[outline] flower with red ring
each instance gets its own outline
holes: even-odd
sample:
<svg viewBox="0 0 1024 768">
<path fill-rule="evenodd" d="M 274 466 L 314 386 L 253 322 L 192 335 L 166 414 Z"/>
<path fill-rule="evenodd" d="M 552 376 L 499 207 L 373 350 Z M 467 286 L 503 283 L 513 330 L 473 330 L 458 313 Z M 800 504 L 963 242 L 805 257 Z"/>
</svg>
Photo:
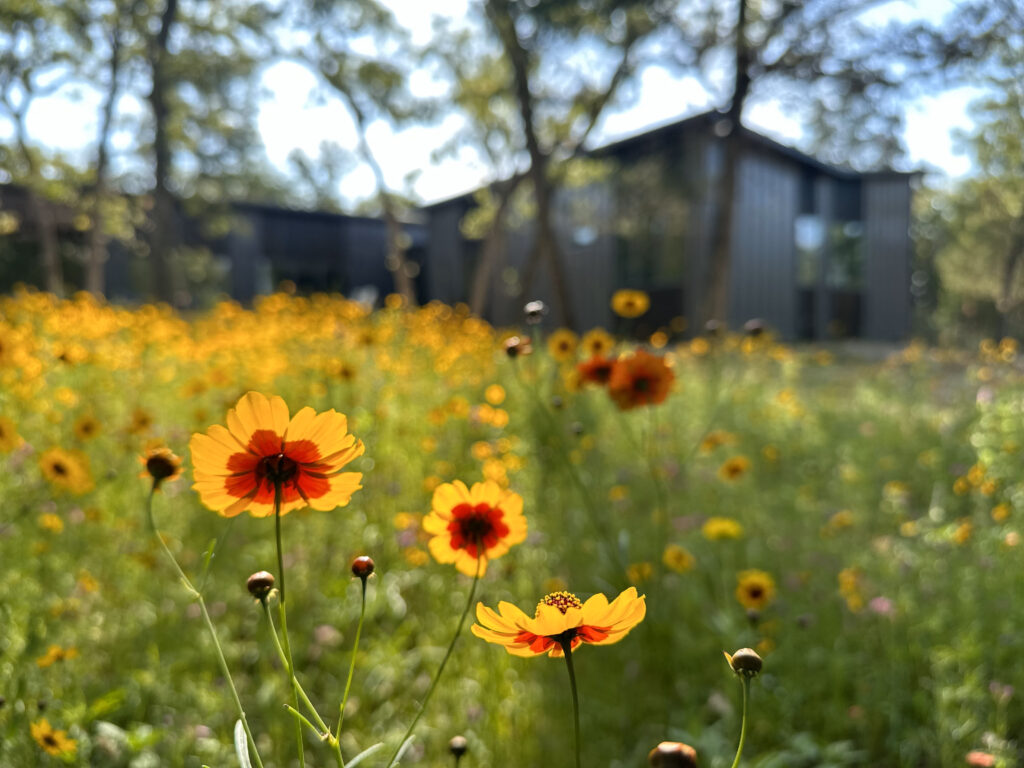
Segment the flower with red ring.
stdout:
<svg viewBox="0 0 1024 768">
<path fill-rule="evenodd" d="M 318 414 L 310 407 L 303 408 L 289 419 L 289 409 L 281 397 L 248 392 L 226 416 L 226 426 L 213 425 L 203 434 L 193 434 L 190 444 L 196 489 L 203 504 L 228 518 L 247 510 L 255 517 L 274 515 L 276 487 L 281 487 L 281 514 L 308 506 L 323 511 L 346 505 L 355 491 L 361 488 L 361 473 L 341 472 L 342 467 L 365 452 L 363 443 L 347 432 L 347 417 L 333 410 Z"/>
<path fill-rule="evenodd" d="M 477 563 L 479 558 L 479 575 L 484 576 L 488 561 L 505 554 L 510 547 L 523 541 L 527 532 L 526 520 L 522 513 L 523 503 L 522 496 L 504 489 L 492 480 L 474 484 L 470 490 L 462 481 L 439 485 L 434 491 L 431 512 L 423 519 L 423 529 L 432 536 L 428 545 L 433 556 L 439 563 L 453 563 L 460 572 L 470 576 L 477 575 Z"/>
</svg>

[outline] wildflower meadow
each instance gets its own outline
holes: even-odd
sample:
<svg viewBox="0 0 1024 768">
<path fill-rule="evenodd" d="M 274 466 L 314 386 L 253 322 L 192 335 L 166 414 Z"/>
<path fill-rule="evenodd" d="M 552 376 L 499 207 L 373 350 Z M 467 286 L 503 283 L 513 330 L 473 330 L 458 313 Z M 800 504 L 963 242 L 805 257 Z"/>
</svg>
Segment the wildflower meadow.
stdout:
<svg viewBox="0 0 1024 768">
<path fill-rule="evenodd" d="M 459 306 L 408 307 L 394 295 L 376 312 L 338 296 L 273 294 L 246 308 L 228 301 L 187 317 L 159 304 L 117 308 L 80 293 L 68 301 L 24 289 L 0 302 L 0 766 L 267 766 L 670 766 L 807 768 L 1019 765 L 1024 607 L 1020 599 L 1024 379 L 1013 340 L 986 341 L 973 353 L 910 345 L 871 360 L 817 347 L 787 347 L 756 323 L 740 333 L 687 334 L 681 321 L 638 340 L 631 331 L 650 303 L 641 291 L 623 291 L 612 300 L 621 327 L 578 334 L 544 325 L 543 307 L 529 307 L 519 328 L 495 329 Z"/>
</svg>

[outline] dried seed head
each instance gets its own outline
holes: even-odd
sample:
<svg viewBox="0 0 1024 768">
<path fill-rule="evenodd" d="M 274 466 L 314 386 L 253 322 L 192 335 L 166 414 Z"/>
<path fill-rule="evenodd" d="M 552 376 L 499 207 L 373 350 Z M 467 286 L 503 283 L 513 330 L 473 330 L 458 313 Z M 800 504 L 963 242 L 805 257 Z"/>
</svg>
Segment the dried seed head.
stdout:
<svg viewBox="0 0 1024 768">
<path fill-rule="evenodd" d="M 651 750 L 648 756 L 649 764 L 654 768 L 697 768 L 697 754 L 694 748 L 684 743 L 667 741 L 661 743 Z"/>
<path fill-rule="evenodd" d="M 357 557 L 352 561 L 351 570 L 353 574 L 361 579 L 365 580 L 374 572 L 375 566 L 373 559 L 368 556 L 363 555 Z"/>
<path fill-rule="evenodd" d="M 247 588 L 250 594 L 255 598 L 259 600 L 265 600 L 275 585 L 275 580 L 273 575 L 266 571 L 260 571 L 251 575 L 247 581 Z"/>
<path fill-rule="evenodd" d="M 527 324 L 534 325 L 540 323 L 548 311 L 546 306 L 542 301 L 536 300 L 527 303 L 524 307 L 524 313 Z"/>
</svg>

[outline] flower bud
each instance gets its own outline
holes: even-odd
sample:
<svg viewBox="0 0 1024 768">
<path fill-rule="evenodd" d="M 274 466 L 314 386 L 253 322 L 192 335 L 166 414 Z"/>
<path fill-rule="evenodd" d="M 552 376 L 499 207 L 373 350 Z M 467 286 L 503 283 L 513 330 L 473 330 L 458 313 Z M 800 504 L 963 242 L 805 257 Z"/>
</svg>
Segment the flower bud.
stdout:
<svg viewBox="0 0 1024 768">
<path fill-rule="evenodd" d="M 352 561 L 351 568 L 352 573 L 357 577 L 364 580 L 368 578 L 374 571 L 375 567 L 374 561 L 368 556 L 363 555 L 357 557 Z"/>
<path fill-rule="evenodd" d="M 760 673 L 763 663 L 761 657 L 753 650 L 749 648 L 742 648 L 731 654 L 725 654 L 728 661 L 731 667 L 737 674 L 751 678 L 756 676 Z"/>
<path fill-rule="evenodd" d="M 522 338 L 518 336 L 512 336 L 505 341 L 503 346 L 506 353 L 510 358 L 529 355 L 532 353 L 532 344 L 529 338 Z"/>
<path fill-rule="evenodd" d="M 275 579 L 273 575 L 266 571 L 260 571 L 251 575 L 247 581 L 247 588 L 250 594 L 255 598 L 259 600 L 265 600 L 275 585 Z"/>
<path fill-rule="evenodd" d="M 449 742 L 449 749 L 451 753 L 457 759 L 461 758 L 468 750 L 468 743 L 465 737 L 456 734 Z"/>
<path fill-rule="evenodd" d="M 697 768 L 697 754 L 694 748 L 684 743 L 664 741 L 657 745 L 648 755 L 649 764 L 654 768 Z"/>
<path fill-rule="evenodd" d="M 766 329 L 765 322 L 759 318 L 753 318 L 746 322 L 743 327 L 744 331 L 747 335 L 755 338 L 763 335 Z"/>
<path fill-rule="evenodd" d="M 724 327 L 722 322 L 716 319 L 710 319 L 705 324 L 705 333 L 709 336 L 716 337 L 722 334 Z"/>
<path fill-rule="evenodd" d="M 535 325 L 541 322 L 543 318 L 547 313 L 547 307 L 542 301 L 536 300 L 527 303 L 524 307 L 524 313 L 527 324 Z"/>
</svg>

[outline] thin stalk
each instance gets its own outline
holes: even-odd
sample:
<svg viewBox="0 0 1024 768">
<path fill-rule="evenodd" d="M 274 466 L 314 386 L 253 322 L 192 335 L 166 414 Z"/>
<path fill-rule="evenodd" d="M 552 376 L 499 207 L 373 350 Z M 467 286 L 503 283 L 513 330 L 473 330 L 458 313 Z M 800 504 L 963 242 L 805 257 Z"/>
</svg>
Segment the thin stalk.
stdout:
<svg viewBox="0 0 1024 768">
<path fill-rule="evenodd" d="M 273 621 L 269 606 L 265 600 L 260 602 L 264 610 L 279 658 L 283 666 L 287 668 L 287 657 L 282 646 L 275 627 Z M 298 689 L 299 697 L 306 708 L 319 725 L 318 736 L 322 738 L 328 732 L 328 728 L 320 716 L 299 682 Z"/>
<path fill-rule="evenodd" d="M 410 737 L 423 714 L 457 642 L 473 601 L 480 574 L 483 550 L 482 546 L 478 544 L 477 566 L 465 608 L 461 615 L 455 632 L 439 667 L 414 719 L 403 736 L 387 765 L 387 768 L 394 766 L 404 745 Z"/>
<path fill-rule="evenodd" d="M 335 738 L 339 740 L 344 718 L 345 709 L 349 695 L 354 673 L 361 634 L 365 616 L 366 602 L 366 578 L 361 578 L 361 607 L 360 616 L 355 637 L 350 666 L 342 700 L 340 704 L 340 709 L 338 722 L 336 727 Z"/>
<path fill-rule="evenodd" d="M 738 768 L 740 761 L 745 741 L 747 726 L 748 693 L 750 684 L 750 677 L 742 676 L 743 690 L 743 703 L 741 729 L 740 737 L 736 755 L 731 768 Z"/>
<path fill-rule="evenodd" d="M 195 588 L 164 541 L 155 523 L 152 506 L 158 484 L 154 483 L 148 496 L 146 507 L 147 520 L 156 539 L 167 556 L 185 587 L 198 603 L 210 636 L 213 642 L 220 667 L 228 685 L 240 721 L 246 734 L 249 746 L 258 768 L 264 768 L 242 704 L 228 666 L 214 626 L 210 617 L 203 597 L 200 591 Z"/>
<path fill-rule="evenodd" d="M 581 744 L 580 727 L 579 706 L 577 686 L 572 658 L 571 639 L 559 641 L 565 658 L 569 677 L 573 708 L 574 726 L 575 764 L 576 768 L 581 768 Z"/>
<path fill-rule="evenodd" d="M 287 669 L 292 682 L 293 706 L 298 711 L 299 699 L 299 686 L 295 674 L 287 627 L 287 619 L 285 597 L 285 572 L 284 567 L 281 528 L 281 512 L 282 488 L 281 483 L 278 479 L 275 483 L 274 507 L 275 511 L 275 529 L 279 584 L 279 612 L 282 630 L 283 644 Z M 304 748 L 303 744 L 301 723 L 297 721 L 296 726 L 297 745 L 300 768 L 305 768 Z"/>
</svg>

